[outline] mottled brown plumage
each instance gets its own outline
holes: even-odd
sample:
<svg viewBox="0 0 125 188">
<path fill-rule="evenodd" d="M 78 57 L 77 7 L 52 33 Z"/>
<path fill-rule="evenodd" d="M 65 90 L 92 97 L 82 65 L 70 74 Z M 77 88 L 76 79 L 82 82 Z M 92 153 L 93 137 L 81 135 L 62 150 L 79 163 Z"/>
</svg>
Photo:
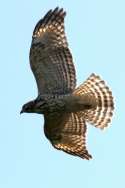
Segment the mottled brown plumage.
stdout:
<svg viewBox="0 0 125 188">
<path fill-rule="evenodd" d="M 55 148 L 61 150 L 65 151 L 67 153 L 87 159 L 93 158 L 88 152 L 86 148 L 86 121 L 94 125 L 94 126 L 102 129 L 108 126 L 111 119 L 114 107 L 112 93 L 106 85 L 104 81 L 102 81 L 100 77 L 94 74 L 91 75 L 83 84 L 76 88 L 76 79 L 75 70 L 71 53 L 68 47 L 66 36 L 64 30 L 64 20 L 66 12 L 61 9 L 57 8 L 48 12 L 37 24 L 34 30 L 33 34 L 31 47 L 30 52 L 30 62 L 31 68 L 35 77 L 38 89 L 38 96 L 35 100 L 31 101 L 24 105 L 21 112 L 37 113 L 45 115 L 44 116 L 45 121 L 44 126 L 44 131 L 46 136 L 50 141 Z"/>
</svg>

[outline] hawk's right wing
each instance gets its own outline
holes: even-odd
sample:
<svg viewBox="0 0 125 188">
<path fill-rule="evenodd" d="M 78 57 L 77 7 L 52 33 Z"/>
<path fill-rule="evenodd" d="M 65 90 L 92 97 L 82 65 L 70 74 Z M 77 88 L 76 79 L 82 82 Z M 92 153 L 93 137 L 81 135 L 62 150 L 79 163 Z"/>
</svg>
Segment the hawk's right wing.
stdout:
<svg viewBox="0 0 125 188">
<path fill-rule="evenodd" d="M 64 94 L 69 93 L 73 91 L 76 85 L 76 81 L 75 70 L 72 58 L 72 56 L 68 47 L 67 39 L 66 38 L 64 28 L 64 20 L 66 13 L 63 9 L 56 8 L 54 11 L 50 10 L 37 24 L 35 28 L 33 33 L 33 37 L 30 52 L 30 64 L 36 80 L 39 94 Z"/>
</svg>

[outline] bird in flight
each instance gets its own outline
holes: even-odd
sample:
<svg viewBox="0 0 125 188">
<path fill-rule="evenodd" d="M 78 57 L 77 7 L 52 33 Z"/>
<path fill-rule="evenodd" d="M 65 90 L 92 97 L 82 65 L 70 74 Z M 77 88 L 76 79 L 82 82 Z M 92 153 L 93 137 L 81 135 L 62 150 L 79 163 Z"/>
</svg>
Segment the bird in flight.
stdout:
<svg viewBox="0 0 125 188">
<path fill-rule="evenodd" d="M 78 87 L 76 87 L 76 75 L 72 55 L 69 49 L 67 39 L 65 34 L 64 21 L 66 14 L 64 10 L 57 7 L 53 10 L 49 10 L 45 16 L 38 22 L 33 32 L 32 41 L 31 45 L 29 59 L 30 57 L 30 65 L 33 73 L 35 77 L 38 89 L 38 96 L 36 99 L 29 102 L 23 105 L 21 112 L 34 113 L 43 114 L 44 118 L 44 133 L 51 143 L 56 149 L 61 150 L 69 154 L 83 158 L 88 160 L 92 158 L 88 151 L 86 147 L 86 134 L 87 128 L 86 123 L 89 123 L 98 128 L 103 129 L 108 126 L 113 114 L 114 105 L 113 100 L 112 93 L 108 87 L 102 79 L 97 75 L 93 73 L 88 78 L 85 82 Z"/>
</svg>

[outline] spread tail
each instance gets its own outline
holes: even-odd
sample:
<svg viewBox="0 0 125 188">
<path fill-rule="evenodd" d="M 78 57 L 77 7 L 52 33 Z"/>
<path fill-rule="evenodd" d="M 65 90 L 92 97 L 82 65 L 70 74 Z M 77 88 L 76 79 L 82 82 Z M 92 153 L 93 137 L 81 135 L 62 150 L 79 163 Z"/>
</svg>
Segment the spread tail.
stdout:
<svg viewBox="0 0 125 188">
<path fill-rule="evenodd" d="M 97 103 L 96 107 L 91 109 L 79 112 L 78 114 L 86 119 L 86 121 L 101 129 L 103 129 L 108 126 L 108 124 L 111 120 L 113 113 L 114 105 L 112 93 L 103 80 L 98 76 L 94 74 L 91 74 L 89 78 L 74 91 L 75 94 L 78 95 L 92 95 L 95 99 Z"/>
</svg>

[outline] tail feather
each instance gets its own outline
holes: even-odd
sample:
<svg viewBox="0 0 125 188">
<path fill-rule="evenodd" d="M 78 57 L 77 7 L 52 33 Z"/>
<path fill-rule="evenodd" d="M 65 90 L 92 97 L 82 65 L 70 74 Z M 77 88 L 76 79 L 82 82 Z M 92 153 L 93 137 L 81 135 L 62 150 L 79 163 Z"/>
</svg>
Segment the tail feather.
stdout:
<svg viewBox="0 0 125 188">
<path fill-rule="evenodd" d="M 92 74 L 84 83 L 77 88 L 76 89 L 74 93 L 78 95 L 91 94 L 95 99 L 97 103 L 97 104 L 96 108 L 95 108 L 88 110 L 79 113 L 80 116 L 84 116 L 85 120 L 92 124 L 96 127 L 103 129 L 108 126 L 108 124 L 111 120 L 113 113 L 114 105 L 112 93 L 109 88 L 108 88 L 103 80 L 98 76 L 94 74 Z"/>
</svg>

